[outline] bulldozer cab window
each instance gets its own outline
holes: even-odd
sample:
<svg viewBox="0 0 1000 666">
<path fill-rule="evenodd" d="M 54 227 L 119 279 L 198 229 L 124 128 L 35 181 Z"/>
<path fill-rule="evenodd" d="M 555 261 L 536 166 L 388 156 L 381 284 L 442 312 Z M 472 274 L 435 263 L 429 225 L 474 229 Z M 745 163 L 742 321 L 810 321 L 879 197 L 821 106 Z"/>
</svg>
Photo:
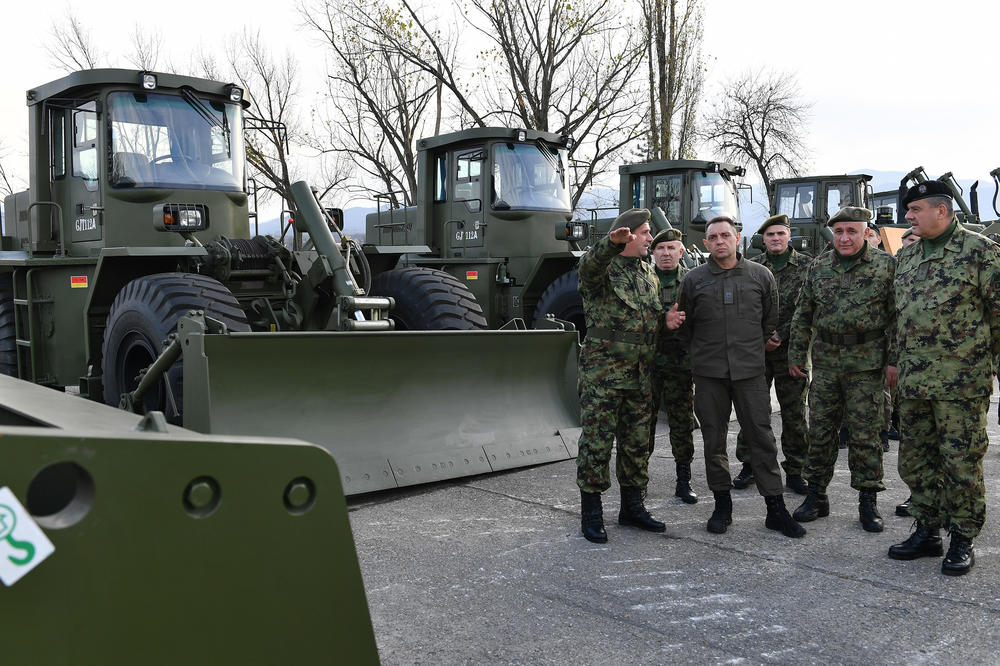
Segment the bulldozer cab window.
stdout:
<svg viewBox="0 0 1000 666">
<path fill-rule="evenodd" d="M 840 182 L 838 183 L 829 183 L 826 185 L 827 219 L 845 206 L 852 206 L 857 205 L 854 198 L 852 185 L 848 182 Z"/>
<path fill-rule="evenodd" d="M 482 165 L 485 155 L 482 149 L 456 154 L 456 178 L 454 191 L 456 202 L 466 201 L 470 211 L 478 211 L 481 206 L 481 179 Z"/>
<path fill-rule="evenodd" d="M 683 180 L 683 175 L 679 174 L 655 177 L 655 187 L 652 205 L 660 208 L 672 224 L 679 224 L 681 215 Z M 634 207 L 642 207 L 638 205 Z"/>
<path fill-rule="evenodd" d="M 50 109 L 49 113 L 50 125 L 49 139 L 50 143 L 49 149 L 50 161 L 50 176 L 52 180 L 63 178 L 66 172 L 65 129 L 65 112 L 61 109 Z"/>
<path fill-rule="evenodd" d="M 109 94 L 108 101 L 111 135 L 109 180 L 113 187 L 163 187 L 238 191 L 243 189 L 244 156 L 241 111 L 239 105 L 201 99 L 190 93 L 183 97 L 154 93 L 122 93 Z"/>
<path fill-rule="evenodd" d="M 739 211 L 738 200 L 733 181 L 722 173 L 703 171 L 692 174 L 691 194 L 694 219 L 706 221 L 720 215 L 726 215 L 739 220 Z"/>
<path fill-rule="evenodd" d="M 434 202 L 442 202 L 447 200 L 447 176 L 446 155 L 437 155 L 435 159 L 435 179 Z"/>
<path fill-rule="evenodd" d="M 778 186 L 777 197 L 778 201 L 777 214 L 785 214 L 791 219 L 800 219 L 813 220 L 813 202 L 816 192 L 816 183 L 786 183 Z"/>
<path fill-rule="evenodd" d="M 567 212 L 571 210 L 567 173 L 567 150 L 543 144 L 506 142 L 494 144 L 493 149 L 494 161 L 492 179 L 491 206 L 496 210 L 551 210 Z"/>
<path fill-rule="evenodd" d="M 645 207 L 644 200 L 645 202 L 646 176 L 638 176 L 632 181 L 633 197 L 633 208 L 641 208 Z"/>
<path fill-rule="evenodd" d="M 72 112 L 74 137 L 73 144 L 73 176 L 84 180 L 88 190 L 95 190 L 97 186 L 98 173 L 97 150 L 97 142 L 98 128 L 95 102 L 89 102 L 82 107 Z"/>
</svg>

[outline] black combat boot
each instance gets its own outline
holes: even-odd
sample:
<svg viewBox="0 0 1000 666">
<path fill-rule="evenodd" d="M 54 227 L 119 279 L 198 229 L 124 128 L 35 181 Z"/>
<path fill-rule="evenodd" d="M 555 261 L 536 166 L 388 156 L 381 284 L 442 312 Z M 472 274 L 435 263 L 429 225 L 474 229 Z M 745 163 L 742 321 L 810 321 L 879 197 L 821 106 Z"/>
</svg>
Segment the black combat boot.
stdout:
<svg viewBox="0 0 1000 666">
<path fill-rule="evenodd" d="M 893 559 L 902 560 L 912 560 L 922 557 L 942 555 L 943 551 L 942 541 L 937 528 L 929 528 L 918 521 L 914 533 L 902 543 L 891 546 L 888 551 L 888 556 Z"/>
<path fill-rule="evenodd" d="M 602 506 L 600 493 L 589 493 L 581 490 L 581 530 L 587 540 L 596 543 L 606 543 L 608 539 L 604 526 Z"/>
<path fill-rule="evenodd" d="M 780 531 L 787 537 L 798 538 L 806 535 L 806 530 L 794 520 L 788 512 L 783 499 L 783 495 L 780 494 L 772 496 L 765 496 L 767 511 L 765 526 L 769 529 Z"/>
<path fill-rule="evenodd" d="M 860 490 L 859 501 L 859 519 L 862 524 L 864 530 L 870 532 L 882 532 L 884 528 L 884 523 L 882 518 L 877 509 L 877 491 L 873 489 Z"/>
<path fill-rule="evenodd" d="M 952 533 L 950 547 L 942 563 L 942 573 L 946 575 L 955 576 L 963 575 L 969 572 L 975 563 L 975 555 L 972 540 L 964 536 Z"/>
<path fill-rule="evenodd" d="M 830 508 L 828 497 L 820 488 L 816 483 L 810 483 L 808 489 L 806 498 L 800 506 L 794 511 L 793 516 L 794 520 L 801 522 L 810 522 L 815 520 L 820 517 L 825 517 L 829 516 Z"/>
<path fill-rule="evenodd" d="M 750 486 L 754 481 L 754 475 L 750 463 L 743 463 L 742 468 L 738 475 L 732 480 L 733 487 L 737 489 L 744 489 Z"/>
<path fill-rule="evenodd" d="M 912 515 L 910 511 L 910 507 L 912 500 L 912 494 L 904 502 L 900 504 L 895 507 L 895 512 L 897 516 L 908 517 Z"/>
<path fill-rule="evenodd" d="M 721 534 L 726 532 L 728 527 L 732 522 L 732 499 L 730 491 L 713 491 L 715 502 L 715 507 L 711 516 L 707 523 L 707 531 L 714 533 Z"/>
<path fill-rule="evenodd" d="M 676 463 L 677 477 L 675 496 L 680 498 L 684 503 L 691 504 L 697 503 L 698 498 L 691 488 L 690 482 L 691 480 L 691 468 L 690 464 Z"/>
<path fill-rule="evenodd" d="M 665 523 L 655 520 L 644 506 L 641 495 L 641 489 L 637 487 L 630 487 L 622 486 L 621 491 L 621 506 L 618 519 L 619 524 L 637 527 L 644 530 L 654 532 L 665 532 Z"/>
<path fill-rule="evenodd" d="M 800 474 L 790 475 L 787 476 L 786 482 L 786 486 L 794 492 L 800 495 L 806 495 L 808 491 L 808 487 L 806 482 Z"/>
</svg>

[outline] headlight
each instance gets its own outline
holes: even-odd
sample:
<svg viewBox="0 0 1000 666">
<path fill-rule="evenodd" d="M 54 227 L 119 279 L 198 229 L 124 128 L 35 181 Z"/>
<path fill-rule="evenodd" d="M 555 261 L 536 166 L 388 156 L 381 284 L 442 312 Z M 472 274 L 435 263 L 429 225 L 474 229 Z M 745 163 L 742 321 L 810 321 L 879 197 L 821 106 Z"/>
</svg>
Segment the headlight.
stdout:
<svg viewBox="0 0 1000 666">
<path fill-rule="evenodd" d="M 229 97 L 231 101 L 236 102 L 240 102 L 243 97 L 243 90 L 234 84 L 229 84 L 226 88 Z"/>
<path fill-rule="evenodd" d="M 143 73 L 140 75 L 140 79 L 142 87 L 147 90 L 152 90 L 156 89 L 157 85 L 157 80 L 155 75 L 150 73 Z"/>
<path fill-rule="evenodd" d="M 182 232 L 203 230 L 208 227 L 208 208 L 202 204 L 161 204 L 154 207 L 154 226 L 157 230 Z"/>
<path fill-rule="evenodd" d="M 519 130 L 517 133 L 517 141 L 522 142 L 526 141 L 526 131 L 524 130 Z"/>
</svg>

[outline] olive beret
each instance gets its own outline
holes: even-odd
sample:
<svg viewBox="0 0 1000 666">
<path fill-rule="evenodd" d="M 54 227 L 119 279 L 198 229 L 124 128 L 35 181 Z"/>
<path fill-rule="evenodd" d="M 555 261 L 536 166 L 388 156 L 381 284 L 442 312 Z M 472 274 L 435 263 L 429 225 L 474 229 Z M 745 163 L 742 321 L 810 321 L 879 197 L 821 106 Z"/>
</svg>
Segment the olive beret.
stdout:
<svg viewBox="0 0 1000 666">
<path fill-rule="evenodd" d="M 771 226 L 778 225 L 790 228 L 788 216 L 784 214 L 779 214 L 767 218 L 759 228 L 757 233 L 763 233 L 765 229 Z"/>
<path fill-rule="evenodd" d="M 865 208 L 852 206 L 845 206 L 836 212 L 829 220 L 828 227 L 838 222 L 862 222 L 867 223 L 872 217 L 871 211 Z"/>
<path fill-rule="evenodd" d="M 650 210 L 643 208 L 641 209 L 633 208 L 619 215 L 615 220 L 612 226 L 612 230 L 627 226 L 633 232 L 643 224 L 649 222 L 651 215 Z"/>
<path fill-rule="evenodd" d="M 942 197 L 953 198 L 952 191 L 946 183 L 938 180 L 928 180 L 915 185 L 908 190 L 904 196 L 901 203 L 905 210 L 911 202 L 930 197 Z"/>
<path fill-rule="evenodd" d="M 668 229 L 665 229 L 656 234 L 649 247 L 649 251 L 652 251 L 658 243 L 673 241 L 683 241 L 683 234 L 679 229 L 673 228 Z"/>
<path fill-rule="evenodd" d="M 905 238 L 911 235 L 914 233 L 911 226 L 911 228 L 906 229 L 901 236 L 901 238 Z"/>
</svg>

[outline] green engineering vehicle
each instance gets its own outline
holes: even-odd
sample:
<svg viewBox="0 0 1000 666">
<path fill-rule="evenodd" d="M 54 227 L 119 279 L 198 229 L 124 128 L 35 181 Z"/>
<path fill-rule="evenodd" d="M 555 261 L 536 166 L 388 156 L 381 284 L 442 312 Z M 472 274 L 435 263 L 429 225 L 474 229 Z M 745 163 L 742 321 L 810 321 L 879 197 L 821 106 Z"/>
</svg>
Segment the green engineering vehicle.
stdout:
<svg viewBox="0 0 1000 666">
<path fill-rule="evenodd" d="M 79 386 L 81 396 L 141 412 L 162 411 L 171 422 L 203 433 L 295 437 L 324 446 L 336 457 L 347 495 L 574 457 L 580 427 L 575 385 L 577 334 L 546 318 L 537 331 L 393 331 L 392 298 L 372 295 L 368 287 L 377 265 L 369 267 L 359 243 L 341 234 L 304 181 L 292 184 L 296 232 L 308 231 L 308 241 L 291 251 L 271 237 L 250 235 L 243 132 L 245 103 L 238 86 L 169 74 L 114 69 L 81 71 L 28 91 L 30 142 L 29 189 L 5 198 L 0 266 L 0 372 L 56 389 Z"/>
<path fill-rule="evenodd" d="M 745 174 L 745 168 L 726 163 L 698 160 L 667 160 L 624 165 L 619 168 L 620 180 L 619 211 L 623 212 L 631 208 L 660 209 L 666 217 L 666 223 L 655 213 L 650 224 L 654 235 L 665 228 L 667 223 L 682 231 L 688 248 L 698 252 L 704 252 L 702 242 L 707 221 L 719 215 L 729 215 L 739 224 L 741 222 L 737 179 Z M 607 234 L 610 220 L 598 222 L 599 230 Z"/>
<path fill-rule="evenodd" d="M 585 248 L 608 232 L 612 219 L 584 222 L 572 220 L 566 154 L 571 138 L 524 129 L 478 128 L 419 141 L 417 206 L 400 209 L 388 208 L 367 216 L 365 251 L 373 270 L 372 293 L 393 298 L 396 304 L 392 317 L 401 328 L 418 329 L 501 327 L 518 318 L 538 325 L 549 314 L 572 323 L 582 332 L 585 326 L 575 267 Z M 621 166 L 621 203 L 624 211 L 633 206 L 662 207 L 671 223 L 698 238 L 707 219 L 720 213 L 740 214 L 733 177 L 744 173 L 740 167 L 714 162 L 685 160 Z M 653 221 L 656 232 L 666 224 Z"/>
<path fill-rule="evenodd" d="M 826 226 L 831 216 L 844 206 L 859 206 L 870 208 L 873 195 L 870 183 L 872 176 L 865 174 L 843 174 L 841 175 L 811 176 L 773 180 L 768 194 L 770 201 L 770 215 L 786 214 L 791 224 L 792 244 L 797 250 L 815 255 L 823 251 L 830 239 Z M 762 239 L 754 238 L 754 247 L 763 248 Z"/>
<path fill-rule="evenodd" d="M 204 664 L 379 663 L 374 634 L 337 465 L 325 449 L 299 440 L 202 434 L 167 424 L 159 411 L 143 417 L 7 376 L 0 376 L 0 621 L 4 664 Z"/>
<path fill-rule="evenodd" d="M 396 306 L 392 316 L 398 327 L 414 330 L 457 328 L 499 328 L 516 319 L 537 323 L 548 312 L 582 327 L 582 313 L 559 305 L 569 295 L 575 293 L 575 266 L 587 241 L 585 225 L 572 223 L 567 154 L 570 137 L 530 130 L 502 128 L 477 128 L 419 140 L 416 206 L 381 209 L 367 217 L 365 253 L 373 270 L 372 294 L 395 298 Z"/>
</svg>

